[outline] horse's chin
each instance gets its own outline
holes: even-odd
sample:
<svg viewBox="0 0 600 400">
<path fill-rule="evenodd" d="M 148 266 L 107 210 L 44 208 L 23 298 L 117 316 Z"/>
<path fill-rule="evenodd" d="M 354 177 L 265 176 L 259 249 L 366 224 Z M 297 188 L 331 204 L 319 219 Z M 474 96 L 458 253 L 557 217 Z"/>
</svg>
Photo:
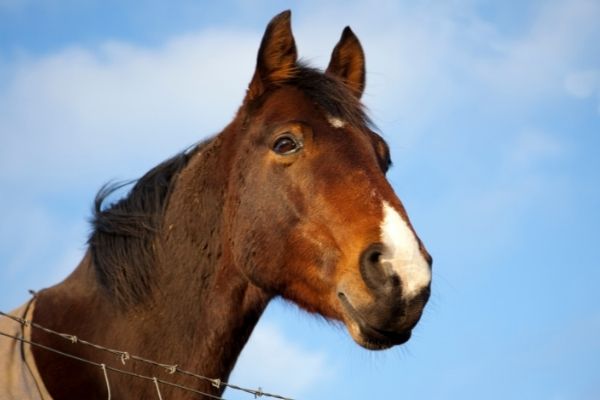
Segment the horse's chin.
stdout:
<svg viewBox="0 0 600 400">
<path fill-rule="evenodd" d="M 355 342 L 362 347 L 371 350 L 385 350 L 397 345 L 405 344 L 411 337 L 412 332 L 409 330 L 402 332 L 392 332 L 380 330 L 370 326 L 360 325 L 353 321 L 345 323 L 348 331 Z"/>
<path fill-rule="evenodd" d="M 406 343 L 411 337 L 412 329 L 407 329 L 399 331 L 392 331 L 378 328 L 368 323 L 347 300 L 344 295 L 339 296 L 345 312 L 344 318 L 344 322 L 350 335 L 357 344 L 369 350 L 383 350 L 388 349 L 394 346 Z"/>
</svg>

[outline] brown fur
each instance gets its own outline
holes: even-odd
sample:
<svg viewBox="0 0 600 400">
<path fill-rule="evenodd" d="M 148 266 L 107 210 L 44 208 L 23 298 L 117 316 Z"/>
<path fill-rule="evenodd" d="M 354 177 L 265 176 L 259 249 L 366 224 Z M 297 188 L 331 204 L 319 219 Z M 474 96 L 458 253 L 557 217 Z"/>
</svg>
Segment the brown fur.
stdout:
<svg viewBox="0 0 600 400">
<path fill-rule="evenodd" d="M 385 348 L 402 342 L 394 334 L 405 335 L 419 319 L 428 295 L 404 306 L 396 298 L 384 298 L 365 284 L 358 267 L 364 250 L 379 240 L 383 199 L 407 217 L 401 203 L 384 177 L 390 163 L 389 148 L 372 129 L 359 99 L 364 83 L 364 62 L 347 61 L 364 58 L 358 40 L 346 30 L 334 52 L 327 75 L 297 63 L 289 13 L 284 13 L 271 20 L 261 44 L 255 73 L 246 97 L 234 120 L 218 136 L 156 167 L 138 181 L 126 198 L 105 208 L 101 205 L 107 192 L 99 192 L 89 250 L 77 269 L 62 283 L 39 293 L 34 318 L 36 322 L 96 343 L 183 367 L 206 376 L 227 380 L 237 358 L 269 301 L 277 295 L 294 302 L 307 310 L 347 324 L 352 334 L 352 320 L 340 302 L 341 287 L 371 319 L 367 321 L 389 331 L 390 341 L 375 338 L 360 344 L 372 348 Z M 34 356 L 49 391 L 56 399 L 102 399 L 107 397 L 102 371 L 35 348 Z M 34 340 L 92 360 L 181 383 L 218 395 L 223 390 L 131 361 L 124 367 L 113 357 L 34 331 Z M 152 383 L 109 373 L 113 399 L 146 398 L 156 397 Z M 273 144 L 283 134 L 293 137 L 304 145 L 300 151 L 282 156 L 273 151 Z M 180 390 L 163 388 L 164 398 L 181 399 L 194 397 Z M 332 115 L 347 122 L 343 128 L 333 128 L 327 120 Z"/>
</svg>

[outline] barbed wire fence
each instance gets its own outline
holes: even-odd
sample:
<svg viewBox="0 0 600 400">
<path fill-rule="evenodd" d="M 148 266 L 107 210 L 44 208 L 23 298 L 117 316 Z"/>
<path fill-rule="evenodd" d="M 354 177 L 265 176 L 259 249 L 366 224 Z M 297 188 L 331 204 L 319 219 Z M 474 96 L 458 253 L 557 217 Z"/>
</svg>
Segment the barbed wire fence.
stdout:
<svg viewBox="0 0 600 400">
<path fill-rule="evenodd" d="M 125 366 L 128 360 L 133 360 L 153 366 L 165 369 L 171 375 L 177 374 L 190 377 L 209 382 L 212 386 L 218 389 L 224 387 L 251 395 L 255 398 L 266 397 L 282 400 L 294 400 L 291 398 L 266 392 L 260 388 L 256 389 L 245 388 L 219 379 L 209 377 L 182 369 L 176 364 L 163 363 L 144 358 L 125 351 L 110 348 L 86 341 L 73 335 L 56 331 L 26 319 L 0 311 L 0 316 L 10 319 L 20 324 L 24 327 L 32 327 L 61 338 L 74 344 L 81 344 L 114 355 Z M 158 399 L 163 400 L 160 385 L 169 386 L 207 398 L 221 400 L 227 400 L 221 397 L 201 391 L 194 388 L 152 376 L 139 374 L 80 357 L 27 339 L 23 337 L 0 331 L 0 335 L 72 359 L 97 367 L 101 369 L 106 383 L 108 400 L 111 400 L 111 390 L 107 372 L 109 371 L 153 382 L 157 392 Z"/>
</svg>

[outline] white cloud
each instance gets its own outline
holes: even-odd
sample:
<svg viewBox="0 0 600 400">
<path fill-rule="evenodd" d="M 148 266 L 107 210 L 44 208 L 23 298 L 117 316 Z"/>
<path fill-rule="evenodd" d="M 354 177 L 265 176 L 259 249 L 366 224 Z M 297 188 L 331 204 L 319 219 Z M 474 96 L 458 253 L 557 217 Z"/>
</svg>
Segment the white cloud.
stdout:
<svg viewBox="0 0 600 400">
<path fill-rule="evenodd" d="M 585 52 L 600 38 L 597 22 L 600 18 L 600 3 L 588 0 L 543 2 L 525 33 L 515 38 L 505 38 L 496 31 L 493 36 L 486 36 L 482 39 L 489 42 L 488 47 L 494 51 L 490 57 L 470 60 L 475 63 L 475 71 L 497 91 L 513 94 L 515 98 L 522 96 L 538 98 L 549 93 L 555 94 L 562 89 L 562 81 L 566 72 L 580 61 Z"/>
<path fill-rule="evenodd" d="M 155 163 L 190 144 L 216 132 L 230 120 L 241 101 L 252 71 L 255 47 L 258 37 L 245 33 L 211 31 L 175 38 L 155 50 L 116 42 L 108 42 L 96 49 L 73 47 L 42 58 L 26 58 L 12 66 L 11 80 L 0 95 L 0 179 L 16 181 L 33 178 L 41 184 L 46 179 L 72 184 L 103 173 L 105 179 L 115 173 L 110 165 L 138 165 L 143 160 Z M 127 178 L 136 177 L 125 172 Z M 248 68 L 239 68 L 240 63 Z"/>
<path fill-rule="evenodd" d="M 230 380 L 238 385 L 255 389 L 258 384 L 263 391 L 300 399 L 308 391 L 334 377 L 336 372 L 328 361 L 326 354 L 317 351 L 305 349 L 287 339 L 279 328 L 275 324 L 259 323 L 242 353 L 231 376 Z M 230 389 L 225 397 L 234 399 L 237 393 Z"/>
</svg>

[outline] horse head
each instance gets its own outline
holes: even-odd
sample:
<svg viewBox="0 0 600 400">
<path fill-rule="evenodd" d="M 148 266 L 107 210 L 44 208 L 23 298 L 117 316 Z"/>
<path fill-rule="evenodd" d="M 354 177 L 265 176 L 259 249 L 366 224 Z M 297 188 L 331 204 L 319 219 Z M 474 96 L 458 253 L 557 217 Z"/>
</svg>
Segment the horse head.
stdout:
<svg viewBox="0 0 600 400">
<path fill-rule="evenodd" d="M 259 49 L 256 68 L 245 98 L 236 118 L 241 129 L 227 130 L 222 134 L 230 156 L 229 182 L 225 198 L 225 209 L 230 221 L 226 231 L 232 258 L 242 274 L 252 283 L 266 292 L 290 300 L 306 310 L 343 322 L 356 343 L 370 349 L 384 349 L 408 341 L 430 295 L 431 258 L 412 226 L 403 205 L 385 176 L 391 163 L 388 145 L 375 131 L 360 101 L 365 85 L 365 58 L 360 42 L 347 26 L 333 51 L 330 62 L 325 72 L 308 67 L 298 60 L 288 11 L 275 17 L 268 25 Z"/>
</svg>

